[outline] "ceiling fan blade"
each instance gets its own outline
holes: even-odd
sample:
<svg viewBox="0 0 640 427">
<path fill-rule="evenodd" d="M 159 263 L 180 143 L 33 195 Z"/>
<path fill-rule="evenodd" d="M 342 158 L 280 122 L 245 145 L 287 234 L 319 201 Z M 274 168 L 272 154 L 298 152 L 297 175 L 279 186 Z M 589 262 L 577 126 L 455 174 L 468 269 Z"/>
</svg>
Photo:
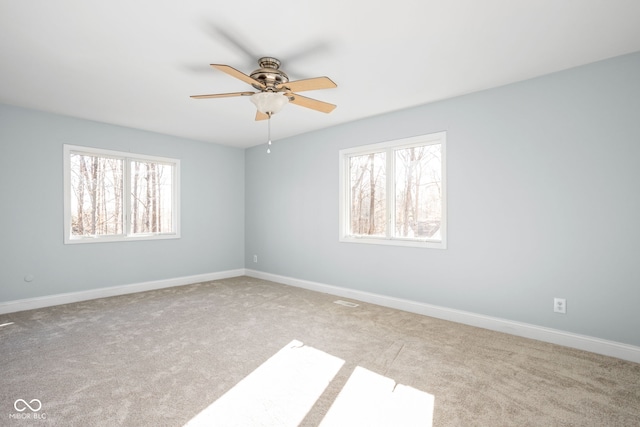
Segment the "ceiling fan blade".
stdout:
<svg viewBox="0 0 640 427">
<path fill-rule="evenodd" d="M 233 93 L 209 94 L 207 95 L 196 95 L 190 96 L 191 98 L 196 99 L 222 98 L 227 97 L 248 96 L 250 96 L 254 94 L 254 92 L 235 92 Z"/>
<path fill-rule="evenodd" d="M 231 45 L 235 48 L 241 52 L 254 64 L 255 59 L 259 57 L 258 53 L 248 48 L 246 42 L 241 40 L 237 34 L 239 34 L 238 30 L 229 28 L 222 28 L 219 24 L 213 27 L 213 31 L 219 35 Z"/>
<path fill-rule="evenodd" d="M 293 93 L 288 93 L 287 95 L 291 103 L 308 108 L 322 112 L 329 113 L 335 109 L 336 105 L 332 104 L 306 97 Z"/>
<path fill-rule="evenodd" d="M 325 41 L 318 41 L 311 43 L 306 43 L 300 46 L 297 50 L 281 56 L 280 57 L 283 63 L 290 63 L 303 60 L 308 57 L 329 51 L 330 47 L 329 43 Z"/>
<path fill-rule="evenodd" d="M 312 78 L 288 82 L 276 86 L 278 90 L 283 88 L 292 91 L 303 91 L 334 88 L 338 86 L 330 78 L 326 77 L 315 77 L 317 78 Z"/>
<path fill-rule="evenodd" d="M 245 82 L 256 87 L 263 88 L 267 87 L 264 84 L 256 80 L 236 69 L 232 67 L 227 65 L 217 64 L 209 64 L 213 67 L 228 74 L 229 75 Z"/>
<path fill-rule="evenodd" d="M 266 114 L 259 111 L 258 112 L 257 110 L 255 119 L 256 121 L 265 120 L 269 119 L 269 116 Z"/>
</svg>

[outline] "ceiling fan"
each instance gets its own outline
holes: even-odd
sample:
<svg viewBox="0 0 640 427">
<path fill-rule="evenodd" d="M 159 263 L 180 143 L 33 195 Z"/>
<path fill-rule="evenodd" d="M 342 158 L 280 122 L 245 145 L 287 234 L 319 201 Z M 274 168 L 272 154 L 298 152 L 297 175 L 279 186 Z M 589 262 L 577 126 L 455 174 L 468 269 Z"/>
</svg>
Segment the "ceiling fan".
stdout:
<svg viewBox="0 0 640 427">
<path fill-rule="evenodd" d="M 214 68 L 253 86 L 259 92 L 239 92 L 203 95 L 194 95 L 190 98 L 199 99 L 219 98 L 243 96 L 250 96 L 257 109 L 256 120 L 265 120 L 281 110 L 288 102 L 328 114 L 335 109 L 336 105 L 299 95 L 295 92 L 334 88 L 338 86 L 329 78 L 324 77 L 309 78 L 290 82 L 286 73 L 279 69 L 281 63 L 278 59 L 271 57 L 263 57 L 258 60 L 259 68 L 248 75 L 228 65 L 216 64 L 209 64 Z"/>
</svg>

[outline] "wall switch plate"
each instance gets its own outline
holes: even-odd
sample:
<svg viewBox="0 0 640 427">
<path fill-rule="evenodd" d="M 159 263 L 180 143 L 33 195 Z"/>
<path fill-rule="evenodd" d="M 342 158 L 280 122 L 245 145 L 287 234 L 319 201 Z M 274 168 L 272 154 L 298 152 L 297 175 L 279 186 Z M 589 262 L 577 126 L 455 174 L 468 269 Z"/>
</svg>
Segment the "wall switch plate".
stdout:
<svg viewBox="0 0 640 427">
<path fill-rule="evenodd" d="M 257 255 L 253 255 L 253 262 L 256 263 L 258 262 L 258 258 Z"/>
<path fill-rule="evenodd" d="M 566 314 L 566 299 L 562 298 L 554 298 L 554 312 L 564 314 Z"/>
</svg>

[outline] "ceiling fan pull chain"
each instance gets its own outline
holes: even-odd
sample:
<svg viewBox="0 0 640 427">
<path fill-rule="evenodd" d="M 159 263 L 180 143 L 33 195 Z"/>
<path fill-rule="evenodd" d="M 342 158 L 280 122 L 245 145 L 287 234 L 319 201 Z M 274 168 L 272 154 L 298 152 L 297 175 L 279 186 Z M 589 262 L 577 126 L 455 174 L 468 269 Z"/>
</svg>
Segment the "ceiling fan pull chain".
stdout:
<svg viewBox="0 0 640 427">
<path fill-rule="evenodd" d="M 268 117 L 268 143 L 267 154 L 270 154 L 271 152 L 271 147 L 272 143 L 271 138 L 271 124 L 270 126 L 271 116 L 272 115 L 269 111 L 269 113 L 267 113 Z"/>
</svg>

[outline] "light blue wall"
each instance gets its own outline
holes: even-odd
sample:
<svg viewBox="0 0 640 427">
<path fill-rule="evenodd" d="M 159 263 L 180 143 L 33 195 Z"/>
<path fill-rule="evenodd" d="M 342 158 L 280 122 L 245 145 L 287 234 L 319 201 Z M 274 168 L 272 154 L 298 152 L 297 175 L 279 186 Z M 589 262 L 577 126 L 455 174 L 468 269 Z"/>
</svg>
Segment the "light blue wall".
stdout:
<svg viewBox="0 0 640 427">
<path fill-rule="evenodd" d="M 640 57 L 637 53 L 520 83 L 368 119 L 276 142 L 269 156 L 262 145 L 246 151 L 18 108 L 0 105 L 0 221 L 5 226 L 0 238 L 0 302 L 236 269 L 245 267 L 285 276 L 409 299 L 640 346 L 640 222 Z M 448 133 L 448 194 L 449 248 L 445 250 L 338 243 L 338 153 L 339 149 L 444 130 Z M 175 240 L 77 245 L 63 245 L 62 147 L 64 143 L 179 158 L 182 162 L 182 239 Z M 568 315 L 552 313 L 552 297 L 568 298 Z M 30 273 L 36 278 L 28 284 L 23 278 Z M 257 265 L 252 262 L 253 254 L 260 256 Z"/>
<path fill-rule="evenodd" d="M 0 302 L 135 283 L 244 268 L 244 154 L 242 150 L 24 109 L 0 105 L 0 223 L 3 227 L 0 239 Z M 63 245 L 63 143 L 175 158 L 181 159 L 181 238 L 172 240 L 69 245 Z M 24 279 L 29 274 L 35 277 L 29 284 Z"/>
<path fill-rule="evenodd" d="M 640 346 L 640 121 L 640 52 L 507 86 L 368 119 L 276 142 L 269 156 L 262 145 L 245 151 L 245 194 L 246 218 L 245 265 L 249 268 L 275 274 L 423 302 Z M 338 242 L 338 153 L 339 149 L 445 130 L 448 135 L 448 250 L 379 246 Z M 553 297 L 567 298 L 568 315 L 559 315 L 552 312 Z M 257 253 L 259 262 L 252 263 L 252 255 Z"/>
</svg>

